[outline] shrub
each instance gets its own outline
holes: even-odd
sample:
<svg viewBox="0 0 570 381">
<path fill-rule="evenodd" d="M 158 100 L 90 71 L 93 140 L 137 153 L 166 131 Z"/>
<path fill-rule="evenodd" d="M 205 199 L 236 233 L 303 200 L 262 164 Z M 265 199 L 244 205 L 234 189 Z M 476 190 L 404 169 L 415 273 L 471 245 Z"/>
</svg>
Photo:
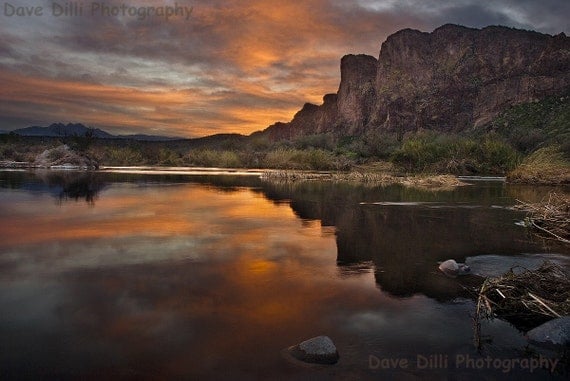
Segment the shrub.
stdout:
<svg viewBox="0 0 570 381">
<path fill-rule="evenodd" d="M 427 172 L 463 174 L 474 173 L 492 174 L 503 173 L 515 167 L 519 160 L 519 153 L 507 143 L 495 136 L 488 136 L 481 142 L 463 136 L 426 133 L 420 133 L 408 137 L 400 148 L 395 151 L 391 158 L 392 162 L 406 171 L 415 172 Z"/>
<path fill-rule="evenodd" d="M 138 165 L 146 164 L 146 161 L 141 151 L 132 147 L 108 147 L 103 157 L 103 165 L 127 166 Z"/>
<path fill-rule="evenodd" d="M 447 156 L 446 147 L 440 144 L 438 144 L 432 136 L 414 136 L 404 141 L 403 145 L 393 153 L 392 160 L 395 164 L 400 166 L 409 171 L 426 171 L 439 160 Z"/>
<path fill-rule="evenodd" d="M 177 153 L 170 149 L 165 148 L 161 148 L 159 151 L 158 156 L 158 164 L 160 165 L 171 166 L 178 166 L 182 164 L 182 160 L 181 156 Z"/>
<path fill-rule="evenodd" d="M 537 102 L 531 102 L 517 105 L 510 108 L 502 113 L 490 124 L 490 128 L 505 138 L 514 147 L 521 152 L 528 154 L 543 146 L 562 143 L 570 138 L 570 95 L 561 96 L 556 96 L 548 97 Z"/>
<path fill-rule="evenodd" d="M 335 140 L 334 136 L 330 133 L 325 133 L 323 134 L 319 134 L 304 136 L 297 138 L 294 142 L 294 147 L 301 149 L 321 149 L 330 150 L 334 149 L 335 145 Z"/>
<path fill-rule="evenodd" d="M 521 164 L 508 174 L 507 178 L 509 182 L 546 184 L 570 184 L 570 161 L 561 150 L 559 146 L 550 146 L 539 149 L 523 160 Z"/>
<path fill-rule="evenodd" d="M 335 156 L 332 152 L 321 149 L 310 149 L 302 150 L 291 148 L 279 148 L 267 153 L 263 159 L 261 165 L 268 168 L 283 169 L 319 170 L 345 169 L 348 164 L 346 158 L 342 158 Z"/>
<path fill-rule="evenodd" d="M 482 160 L 484 172 L 491 173 L 504 173 L 515 168 L 519 161 L 520 156 L 515 149 L 512 148 L 509 144 L 497 139 L 487 138 L 481 146 L 481 156 L 480 160 Z"/>
<path fill-rule="evenodd" d="M 198 166 L 211 167 L 233 168 L 242 166 L 241 160 L 236 152 L 224 150 L 220 151 L 209 149 L 197 149 L 191 151 L 187 154 L 186 159 L 190 164 Z"/>
<path fill-rule="evenodd" d="M 283 148 L 279 148 L 274 150 L 267 153 L 263 159 L 261 164 L 265 167 L 269 168 L 284 169 L 289 168 L 293 168 L 293 157 L 300 150 Z"/>
</svg>

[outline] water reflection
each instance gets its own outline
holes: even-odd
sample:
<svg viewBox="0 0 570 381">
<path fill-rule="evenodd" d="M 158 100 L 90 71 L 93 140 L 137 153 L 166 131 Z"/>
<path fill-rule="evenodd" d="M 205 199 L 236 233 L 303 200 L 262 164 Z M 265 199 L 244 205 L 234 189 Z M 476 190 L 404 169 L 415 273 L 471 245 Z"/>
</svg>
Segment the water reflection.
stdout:
<svg viewBox="0 0 570 381">
<path fill-rule="evenodd" d="M 44 192 L 50 193 L 55 197 L 58 202 L 83 200 L 89 204 L 93 204 L 97 198 L 98 194 L 105 188 L 106 184 L 102 177 L 96 172 L 84 171 L 80 172 L 72 171 L 59 171 L 39 170 L 34 173 L 34 178 L 24 171 L 12 171 L 9 176 L 3 176 L 0 186 L 1 188 L 18 189 L 26 189 L 35 193 Z"/>
<path fill-rule="evenodd" d="M 286 378 L 309 379 L 365 379 L 413 377 L 426 378 L 423 372 L 390 370 L 379 374 L 368 367 L 368 356 L 409 357 L 419 353 L 477 354 L 471 343 L 470 303 L 454 298 L 463 294 L 460 285 L 436 272 L 436 261 L 452 257 L 460 260 L 485 253 L 506 255 L 544 251 L 541 246 L 528 240 L 523 229 L 514 225 L 521 213 L 495 207 L 512 205 L 514 196 L 500 184 L 481 184 L 451 192 L 438 193 L 395 187 L 380 188 L 324 183 L 275 184 L 262 182 L 256 177 L 149 175 L 98 173 L 87 188 L 97 190 L 94 206 L 73 202 L 54 203 L 55 187 L 28 173 L 0 172 L 0 337 L 0 367 L 3 379 L 41 378 L 74 379 L 170 379 L 174 378 L 223 379 Z M 339 346 L 341 360 L 338 366 L 307 371 L 284 361 L 279 354 L 281 349 L 318 334 L 329 334 Z M 497 334 L 498 341 L 488 348 L 487 356 L 516 356 L 526 342 L 517 331 L 498 321 L 485 328 Z M 474 373 L 459 369 L 445 369 L 427 374 L 428 378 L 473 378 Z M 476 372 L 477 378 L 498 378 L 502 373 Z M 68 178 L 50 184 L 72 184 L 75 180 Z"/>
<path fill-rule="evenodd" d="M 268 184 L 263 190 L 268 197 L 277 200 L 291 200 L 291 207 L 300 218 L 320 220 L 324 226 L 336 227 L 337 262 L 340 267 L 347 267 L 347 272 L 369 265 L 375 270 L 376 281 L 381 289 L 394 295 L 404 297 L 420 293 L 439 300 L 448 300 L 461 295 L 466 296 L 464 284 L 441 276 L 437 270 L 437 262 L 452 258 L 462 262 L 467 258 L 488 254 L 511 255 L 522 253 L 542 253 L 547 250 L 541 242 L 534 242 L 524 229 L 515 225 L 515 221 L 522 219 L 525 213 L 509 210 L 523 190 L 524 199 L 529 199 L 527 187 L 510 188 L 501 183 L 485 183 L 448 192 L 433 192 L 396 186 L 377 188 L 339 184 L 300 183 L 296 184 Z M 544 197 L 548 189 L 533 192 L 531 200 Z M 478 281 L 472 277 L 460 279 L 472 285 Z M 558 251 L 567 249 L 561 247 L 554 247 Z"/>
</svg>

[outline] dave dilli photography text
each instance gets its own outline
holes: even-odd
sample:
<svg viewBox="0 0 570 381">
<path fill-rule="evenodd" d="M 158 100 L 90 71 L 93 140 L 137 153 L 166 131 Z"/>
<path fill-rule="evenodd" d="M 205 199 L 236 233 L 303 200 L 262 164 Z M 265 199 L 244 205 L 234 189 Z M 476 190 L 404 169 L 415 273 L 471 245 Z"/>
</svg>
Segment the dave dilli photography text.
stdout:
<svg viewBox="0 0 570 381">
<path fill-rule="evenodd" d="M 48 7 L 37 5 L 16 5 L 9 2 L 4 2 L 2 9 L 2 15 L 9 18 L 20 17 L 24 17 L 28 18 L 35 17 L 49 16 L 61 18 L 90 16 L 95 17 L 131 17 L 141 21 L 151 18 L 161 18 L 167 21 L 173 18 L 179 18 L 188 21 L 192 15 L 193 7 L 179 4 L 159 6 L 139 6 L 125 3 L 119 4 L 110 4 L 103 2 L 92 2 L 88 3 L 78 2 L 54 2 Z"/>
</svg>

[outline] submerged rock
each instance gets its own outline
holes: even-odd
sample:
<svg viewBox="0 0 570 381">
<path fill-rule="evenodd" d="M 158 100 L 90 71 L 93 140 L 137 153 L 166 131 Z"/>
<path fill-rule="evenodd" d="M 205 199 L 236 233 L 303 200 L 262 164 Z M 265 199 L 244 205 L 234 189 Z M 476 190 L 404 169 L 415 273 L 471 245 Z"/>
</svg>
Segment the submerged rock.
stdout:
<svg viewBox="0 0 570 381">
<path fill-rule="evenodd" d="M 570 316 L 565 316 L 547 322 L 533 329 L 527 333 L 528 340 L 534 343 L 551 346 L 561 346 L 570 347 Z"/>
<path fill-rule="evenodd" d="M 305 341 L 297 345 L 291 347 L 287 350 L 293 357 L 304 362 L 319 364 L 335 364 L 339 358 L 339 354 L 336 347 L 331 339 L 327 336 L 319 336 Z"/>
<path fill-rule="evenodd" d="M 454 259 L 450 259 L 443 262 L 439 265 L 439 270 L 443 272 L 446 276 L 455 277 L 459 275 L 464 275 L 469 273 L 470 269 L 468 265 L 461 263 L 457 263 Z"/>
</svg>

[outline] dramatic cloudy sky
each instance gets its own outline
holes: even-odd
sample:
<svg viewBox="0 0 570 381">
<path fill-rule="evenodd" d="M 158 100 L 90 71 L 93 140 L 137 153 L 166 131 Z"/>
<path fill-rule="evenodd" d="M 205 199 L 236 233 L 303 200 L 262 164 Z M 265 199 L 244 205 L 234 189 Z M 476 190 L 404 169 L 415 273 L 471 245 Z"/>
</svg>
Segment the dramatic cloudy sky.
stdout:
<svg viewBox="0 0 570 381">
<path fill-rule="evenodd" d="M 56 5 L 83 5 L 83 15 L 56 16 L 52 14 L 54 0 L 0 0 L 0 129 L 10 130 L 31 125 L 47 125 L 53 122 L 79 122 L 115 133 L 149 133 L 192 137 L 225 132 L 251 133 L 277 121 L 288 121 L 304 102 L 320 103 L 323 95 L 338 90 L 340 57 L 349 53 L 363 53 L 378 56 L 381 42 L 391 33 L 409 27 L 428 32 L 445 23 L 456 23 L 472 27 L 500 24 L 554 34 L 569 31 L 570 2 L 566 0 L 314 0 L 294 1 L 272 0 L 177 0 L 179 6 L 194 7 L 188 20 L 181 16 L 165 19 L 156 15 L 140 21 L 137 16 L 92 13 L 92 1 L 55 1 Z M 175 0 L 102 0 L 102 6 L 158 7 L 175 6 Z M 44 8 L 41 16 L 12 16 L 14 8 L 22 6 Z"/>
</svg>

